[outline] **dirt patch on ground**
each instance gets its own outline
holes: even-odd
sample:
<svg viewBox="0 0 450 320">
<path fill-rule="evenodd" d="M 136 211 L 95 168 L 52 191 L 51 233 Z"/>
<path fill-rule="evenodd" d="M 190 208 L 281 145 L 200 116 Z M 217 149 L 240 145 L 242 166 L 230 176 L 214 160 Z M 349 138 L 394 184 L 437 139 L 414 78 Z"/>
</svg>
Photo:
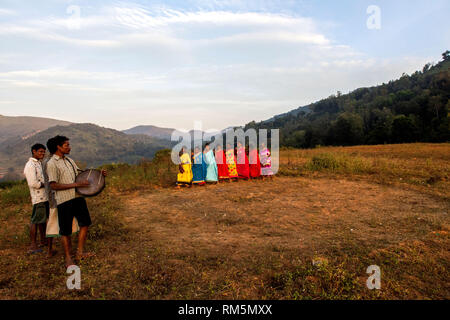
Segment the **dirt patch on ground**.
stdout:
<svg viewBox="0 0 450 320">
<path fill-rule="evenodd" d="M 146 194 L 136 194 L 130 199 L 125 198 L 127 211 L 123 215 L 128 227 L 134 229 L 144 243 L 156 243 L 173 251 L 183 253 L 204 251 L 226 253 L 230 258 L 241 259 L 258 252 L 264 254 L 268 248 L 295 251 L 303 255 L 332 250 L 336 253 L 345 254 L 347 249 L 344 244 L 353 242 L 359 247 L 367 247 L 367 254 L 374 248 L 382 248 L 400 242 L 417 238 L 418 232 L 423 234 L 443 228 L 447 228 L 448 203 L 436 201 L 423 194 L 362 182 L 328 180 L 328 179 L 309 180 L 305 178 L 277 178 L 273 181 L 244 181 L 179 190 L 161 190 Z"/>
<path fill-rule="evenodd" d="M 2 273 L 0 279 L 0 298 L 47 299 L 298 299 L 387 298 L 392 299 L 437 298 L 450 298 L 448 282 L 450 264 L 449 247 L 449 203 L 419 192 L 361 181 L 298 177 L 276 177 L 272 180 L 243 181 L 176 190 L 164 188 L 111 196 L 120 201 L 121 209 L 105 209 L 108 199 L 95 205 L 90 203 L 95 228 L 87 245 L 97 256 L 80 264 L 83 276 L 82 290 L 69 292 L 65 286 L 66 276 L 63 269 L 60 245 L 58 257 L 48 260 L 40 256 L 26 257 L 26 239 L 3 242 L 7 247 L 0 249 Z M 383 276 L 383 289 L 377 292 L 368 290 L 365 286 L 367 265 L 380 265 Z M 29 216 L 23 212 L 21 218 L 5 217 L 6 221 L 24 225 Z M 114 225 L 107 225 L 112 218 L 122 222 L 113 233 Z M 12 230 L 15 224 L 8 224 L 8 237 L 18 233 Z M 312 261 L 320 261 L 319 265 L 313 266 Z M 27 235 L 19 229 L 22 239 Z M 36 284 L 31 291 L 28 283 Z M 105 218 L 99 220 L 100 211 Z"/>
</svg>

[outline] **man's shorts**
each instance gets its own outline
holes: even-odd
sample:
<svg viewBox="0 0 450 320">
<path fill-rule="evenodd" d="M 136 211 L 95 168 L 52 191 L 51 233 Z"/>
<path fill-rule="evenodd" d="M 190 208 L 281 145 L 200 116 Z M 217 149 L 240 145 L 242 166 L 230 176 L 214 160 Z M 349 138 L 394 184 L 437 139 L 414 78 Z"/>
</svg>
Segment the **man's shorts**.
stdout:
<svg viewBox="0 0 450 320">
<path fill-rule="evenodd" d="M 65 202 L 57 206 L 58 212 L 59 234 L 63 236 L 68 236 L 72 234 L 72 228 L 73 218 L 76 217 L 80 227 L 83 227 L 91 225 L 91 220 L 90 216 L 85 199 L 81 197 L 78 197 L 71 200 Z"/>
<path fill-rule="evenodd" d="M 49 201 L 44 201 L 46 202 L 42 202 L 34 204 L 33 207 L 31 218 L 31 223 L 34 224 L 41 224 L 45 223 L 49 216 Z"/>
</svg>

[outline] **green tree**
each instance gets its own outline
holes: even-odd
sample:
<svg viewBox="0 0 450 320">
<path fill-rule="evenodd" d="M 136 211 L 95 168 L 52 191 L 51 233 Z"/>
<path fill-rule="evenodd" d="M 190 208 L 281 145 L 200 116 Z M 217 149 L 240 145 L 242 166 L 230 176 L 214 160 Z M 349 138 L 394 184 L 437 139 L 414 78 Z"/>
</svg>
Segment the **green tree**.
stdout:
<svg viewBox="0 0 450 320">
<path fill-rule="evenodd" d="M 363 128 L 363 120 L 358 114 L 346 112 L 339 115 L 339 116 L 330 129 L 328 137 L 330 142 L 335 145 L 354 145 L 359 144 L 363 142 L 364 135 Z"/>
<path fill-rule="evenodd" d="M 408 116 L 408 117 L 402 114 L 395 117 L 393 121 L 392 128 L 392 138 L 394 142 L 413 142 L 417 140 L 417 135 L 418 129 L 412 118 Z"/>
</svg>

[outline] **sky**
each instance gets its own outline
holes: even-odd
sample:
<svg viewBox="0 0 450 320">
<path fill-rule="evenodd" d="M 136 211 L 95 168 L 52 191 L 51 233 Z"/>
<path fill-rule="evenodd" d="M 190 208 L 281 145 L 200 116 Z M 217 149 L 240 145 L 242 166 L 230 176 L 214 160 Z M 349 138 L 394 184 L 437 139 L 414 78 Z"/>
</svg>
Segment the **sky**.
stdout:
<svg viewBox="0 0 450 320">
<path fill-rule="evenodd" d="M 90 123 L 121 130 L 140 125 L 151 125 L 180 129 L 192 129 L 195 121 L 201 121 L 204 131 L 242 125 L 254 120 L 260 121 L 327 97 L 339 91 L 346 93 L 360 87 L 378 85 L 422 69 L 426 63 L 440 61 L 441 53 L 450 48 L 450 0 L 419 1 L 415 0 L 341 0 L 305 1 L 277 0 L 220 0 L 122 1 L 72 1 L 52 0 L 42 1 L 0 0 L 0 114 L 8 116 L 35 116 Z"/>
</svg>

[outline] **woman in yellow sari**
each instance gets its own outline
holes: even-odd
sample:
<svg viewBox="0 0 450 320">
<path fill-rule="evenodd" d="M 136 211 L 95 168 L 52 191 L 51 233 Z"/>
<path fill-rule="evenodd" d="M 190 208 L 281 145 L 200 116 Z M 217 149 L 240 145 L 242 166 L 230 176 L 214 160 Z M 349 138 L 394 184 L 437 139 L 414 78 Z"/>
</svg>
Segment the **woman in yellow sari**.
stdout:
<svg viewBox="0 0 450 320">
<path fill-rule="evenodd" d="M 238 174 L 236 164 L 236 158 L 234 152 L 234 148 L 231 147 L 231 144 L 227 144 L 226 147 L 227 147 L 226 156 L 226 162 L 228 166 L 229 175 L 230 179 L 234 180 L 238 178 Z"/>
<path fill-rule="evenodd" d="M 186 147 L 183 147 L 180 152 L 180 157 L 179 172 L 177 176 L 177 188 L 180 188 L 180 185 L 187 185 L 191 186 L 192 178 L 193 180 L 192 165 L 191 158 L 189 154 L 186 150 Z"/>
</svg>

